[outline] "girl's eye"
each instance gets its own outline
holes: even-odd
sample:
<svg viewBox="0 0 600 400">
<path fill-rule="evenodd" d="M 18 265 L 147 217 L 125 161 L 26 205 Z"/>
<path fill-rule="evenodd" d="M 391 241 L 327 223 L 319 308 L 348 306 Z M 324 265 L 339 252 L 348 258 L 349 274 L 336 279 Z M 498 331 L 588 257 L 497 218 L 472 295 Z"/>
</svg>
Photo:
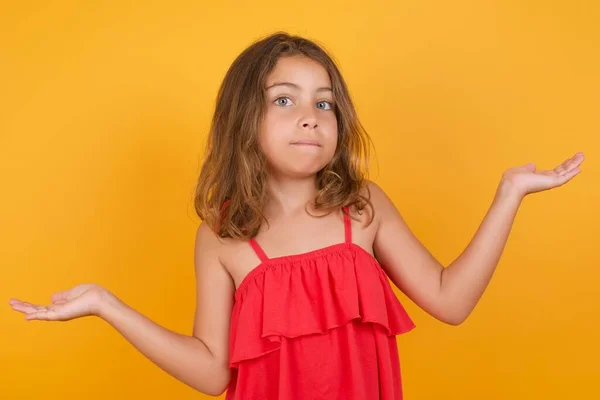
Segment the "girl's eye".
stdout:
<svg viewBox="0 0 600 400">
<path fill-rule="evenodd" d="M 320 109 L 327 110 L 331 110 L 333 107 L 332 103 L 328 101 L 321 101 L 317 103 L 317 107 Z"/>
<path fill-rule="evenodd" d="M 280 97 L 275 100 L 275 103 L 280 106 L 287 106 L 291 105 L 291 99 L 288 98 L 290 97 Z"/>
<path fill-rule="evenodd" d="M 289 97 L 283 96 L 276 99 L 275 102 L 276 105 L 285 107 L 293 105 L 293 103 Z M 333 109 L 333 105 L 331 102 L 327 101 L 321 101 L 317 103 L 317 108 L 324 110 L 331 110 Z"/>
</svg>

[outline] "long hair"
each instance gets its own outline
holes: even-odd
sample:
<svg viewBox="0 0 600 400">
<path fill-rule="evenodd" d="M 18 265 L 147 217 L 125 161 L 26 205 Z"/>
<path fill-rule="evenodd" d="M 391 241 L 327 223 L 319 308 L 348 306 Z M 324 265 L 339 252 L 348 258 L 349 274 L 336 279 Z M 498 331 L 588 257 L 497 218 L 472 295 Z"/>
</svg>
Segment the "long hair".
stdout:
<svg viewBox="0 0 600 400">
<path fill-rule="evenodd" d="M 305 38 L 284 33 L 276 33 L 252 44 L 237 57 L 228 70 L 219 89 L 203 162 L 196 188 L 194 202 L 197 215 L 211 227 L 221 237 L 248 239 L 256 236 L 262 223 L 267 222 L 262 210 L 267 198 L 267 164 L 258 142 L 259 128 L 265 112 L 266 104 L 265 81 L 280 57 L 302 55 L 318 62 L 326 69 L 331 80 L 338 128 L 337 148 L 331 162 L 316 175 L 318 191 L 314 200 L 315 208 L 329 212 L 344 206 L 354 206 L 360 214 L 367 204 L 372 207 L 369 197 L 362 194 L 366 184 L 371 140 L 359 120 L 346 84 L 338 68 L 330 55 L 316 43 Z M 370 212 L 372 221 L 374 212 Z"/>
</svg>

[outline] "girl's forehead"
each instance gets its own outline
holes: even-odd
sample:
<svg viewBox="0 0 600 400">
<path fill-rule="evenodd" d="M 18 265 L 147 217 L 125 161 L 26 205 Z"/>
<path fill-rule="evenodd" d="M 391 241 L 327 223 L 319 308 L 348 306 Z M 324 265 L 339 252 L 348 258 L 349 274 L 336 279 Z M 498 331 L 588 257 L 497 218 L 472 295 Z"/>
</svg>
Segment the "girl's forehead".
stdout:
<svg viewBox="0 0 600 400">
<path fill-rule="evenodd" d="M 294 84 L 298 86 L 313 86 L 326 87 L 331 85 L 331 81 L 327 70 L 318 62 L 307 57 L 301 56 L 291 56 L 280 58 L 273 69 L 267 77 L 265 86 L 269 87 L 277 83 L 286 82 Z"/>
</svg>

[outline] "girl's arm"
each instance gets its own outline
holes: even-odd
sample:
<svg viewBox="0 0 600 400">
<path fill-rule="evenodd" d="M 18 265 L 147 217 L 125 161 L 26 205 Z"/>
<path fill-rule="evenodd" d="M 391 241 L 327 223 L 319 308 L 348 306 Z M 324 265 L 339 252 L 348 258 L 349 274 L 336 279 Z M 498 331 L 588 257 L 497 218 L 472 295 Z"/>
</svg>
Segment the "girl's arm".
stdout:
<svg viewBox="0 0 600 400">
<path fill-rule="evenodd" d="M 229 320 L 233 303 L 233 284 L 227 272 L 220 263 L 217 252 L 219 244 L 213 233 L 205 224 L 201 224 L 196 238 L 195 263 L 197 282 L 197 305 L 193 332 L 193 336 L 182 335 L 162 327 L 126 305 L 110 294 L 100 303 L 99 315 L 117 330 L 143 354 L 161 368 L 176 378 L 201 392 L 215 396 L 224 392 L 230 379 L 228 364 L 229 358 L 228 354 Z"/>
<path fill-rule="evenodd" d="M 525 195 L 563 185 L 580 172 L 579 166 L 583 160 L 583 155 L 579 153 L 572 158 L 567 160 L 554 170 L 536 172 L 533 164 L 510 169 L 505 173 L 489 210 L 471 241 L 459 257 L 446 268 L 437 261 L 412 233 L 391 201 L 377 185 L 369 183 L 374 207 L 379 215 L 377 232 L 374 243 L 374 252 L 393 283 L 419 306 L 435 318 L 452 325 L 457 325 L 463 322 L 473 310 L 487 287 L 491 279 L 505 246 L 519 207 Z"/>
<path fill-rule="evenodd" d="M 233 303 L 234 285 L 228 274 L 219 261 L 218 250 L 220 243 L 214 234 L 205 224 L 201 224 L 197 232 L 195 250 L 195 265 L 197 285 L 197 300 L 193 336 L 184 335 L 164 328 L 122 302 L 110 292 L 94 284 L 79 285 L 68 291 L 53 295 L 52 304 L 46 307 L 33 305 L 15 300 L 11 301 L 13 308 L 26 314 L 28 320 L 66 320 L 89 315 L 95 315 L 105 320 L 146 357 L 169 374 L 200 392 L 215 396 L 224 392 L 229 382 L 230 376 L 228 361 L 229 320 Z"/>
</svg>

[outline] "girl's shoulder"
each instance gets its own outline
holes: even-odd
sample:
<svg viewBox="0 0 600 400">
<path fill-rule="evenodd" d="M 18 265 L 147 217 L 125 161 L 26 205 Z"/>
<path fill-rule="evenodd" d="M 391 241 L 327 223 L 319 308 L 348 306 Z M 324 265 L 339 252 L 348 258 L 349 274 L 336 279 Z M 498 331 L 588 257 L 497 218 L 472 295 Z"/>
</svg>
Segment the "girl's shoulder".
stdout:
<svg viewBox="0 0 600 400">
<path fill-rule="evenodd" d="M 388 207 L 389 200 L 384 192 L 379 185 L 372 181 L 366 180 L 360 194 L 367 201 L 363 208 L 359 209 L 355 204 L 348 207 L 348 212 L 351 219 L 352 242 L 372 254 L 375 240 L 377 236 L 382 219 L 385 218 L 385 211 Z"/>
<path fill-rule="evenodd" d="M 367 200 L 367 204 L 361 211 L 354 205 L 349 207 L 350 216 L 361 225 L 370 223 L 378 227 L 382 217 L 391 204 L 391 200 L 380 186 L 371 180 L 366 180 L 364 186 L 359 193 Z"/>
</svg>

